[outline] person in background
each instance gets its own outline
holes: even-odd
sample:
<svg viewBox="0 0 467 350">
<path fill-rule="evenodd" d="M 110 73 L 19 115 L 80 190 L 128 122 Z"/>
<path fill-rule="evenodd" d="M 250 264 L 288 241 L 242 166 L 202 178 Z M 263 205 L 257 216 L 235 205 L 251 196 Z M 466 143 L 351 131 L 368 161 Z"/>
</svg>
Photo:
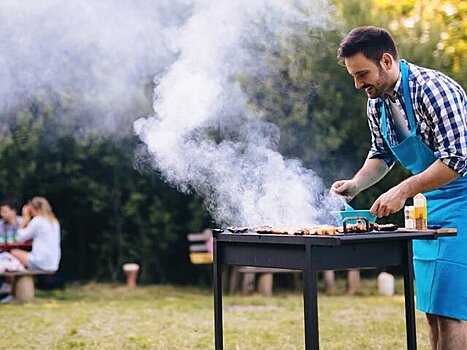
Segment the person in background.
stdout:
<svg viewBox="0 0 467 350">
<path fill-rule="evenodd" d="M 353 78 L 356 89 L 365 90 L 368 97 L 367 116 L 372 138 L 370 151 L 361 169 L 350 180 L 339 180 L 333 184 L 332 189 L 335 193 L 351 198 L 381 180 L 388 172 L 396 160 L 412 172 L 411 176 L 381 195 L 370 208 L 371 214 L 383 217 L 401 210 L 407 199 L 423 192 L 427 198 L 428 224 L 457 228 L 457 237 L 446 237 L 431 241 L 415 239 L 413 246 L 417 308 L 426 314 L 429 326 L 431 349 L 467 349 L 467 244 L 467 96 L 462 87 L 451 78 L 440 72 L 418 66 L 399 58 L 395 42 L 385 29 L 373 27 L 357 27 L 344 37 L 338 51 L 338 58 Z"/>
<path fill-rule="evenodd" d="M 17 208 L 14 202 L 9 200 L 7 200 L 0 203 L 0 218 L 1 216 L 0 225 L 0 240 L 3 242 L 12 242 L 16 240 L 16 235 L 22 221 L 22 217 L 17 215 Z"/>
<path fill-rule="evenodd" d="M 35 197 L 22 208 L 22 222 L 18 230 L 17 241 L 22 241 L 33 240 L 31 252 L 20 249 L 12 249 L 10 253 L 21 262 L 24 266 L 30 270 L 37 270 L 50 272 L 54 272 L 58 270 L 61 255 L 60 240 L 60 225 L 54 214 L 48 201 L 42 197 Z"/>
<path fill-rule="evenodd" d="M 61 255 L 60 240 L 60 225 L 54 214 L 48 201 L 42 197 L 35 197 L 29 202 L 22 207 L 22 221 L 18 229 L 16 238 L 18 242 L 26 241 L 32 239 L 32 248 L 31 252 L 20 249 L 11 249 L 10 254 L 14 257 L 26 268 L 30 270 L 39 271 L 54 272 L 58 270 Z M 14 298 L 9 294 L 0 300 L 0 303 L 8 303 Z"/>
<path fill-rule="evenodd" d="M 17 215 L 17 206 L 13 201 L 9 200 L 4 201 L 0 202 L 0 241 L 6 243 L 14 242 L 16 240 L 17 232 L 19 228 L 22 221 L 22 217 Z M 8 296 L 11 292 L 12 278 L 8 277 L 5 282 L 2 283 L 0 287 L 0 294 L 3 296 Z"/>
</svg>

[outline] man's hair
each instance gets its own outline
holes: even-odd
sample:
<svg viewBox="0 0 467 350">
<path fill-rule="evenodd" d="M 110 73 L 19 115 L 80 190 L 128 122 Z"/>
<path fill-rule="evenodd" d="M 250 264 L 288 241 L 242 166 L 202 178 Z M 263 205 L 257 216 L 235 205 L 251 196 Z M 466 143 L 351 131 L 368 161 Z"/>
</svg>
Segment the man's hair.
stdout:
<svg viewBox="0 0 467 350">
<path fill-rule="evenodd" d="M 344 65 L 344 59 L 355 55 L 361 53 L 368 59 L 373 61 L 377 65 L 378 65 L 384 53 L 390 53 L 395 60 L 398 60 L 398 54 L 396 45 L 392 37 L 385 29 L 371 26 L 365 26 L 361 27 L 356 27 L 345 36 L 341 42 L 338 51 L 337 57 L 340 64 Z"/>
<path fill-rule="evenodd" d="M 13 210 L 18 211 L 18 209 L 16 203 L 12 200 L 4 200 L 0 202 L 0 207 L 4 206 L 8 206 L 9 208 Z"/>
</svg>

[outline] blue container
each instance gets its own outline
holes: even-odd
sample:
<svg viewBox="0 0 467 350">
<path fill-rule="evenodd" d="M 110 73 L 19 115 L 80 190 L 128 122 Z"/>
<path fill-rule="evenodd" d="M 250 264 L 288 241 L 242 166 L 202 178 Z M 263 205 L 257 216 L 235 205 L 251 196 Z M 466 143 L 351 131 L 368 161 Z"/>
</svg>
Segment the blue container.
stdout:
<svg viewBox="0 0 467 350">
<path fill-rule="evenodd" d="M 343 220 L 346 218 L 366 218 L 369 222 L 370 223 L 374 223 L 378 217 L 370 215 L 370 210 L 347 210 L 345 211 L 331 211 L 331 213 L 336 219 L 339 225 L 343 226 Z M 352 224 L 353 224 L 357 223 L 357 219 L 355 220 L 348 220 L 347 223 Z"/>
</svg>

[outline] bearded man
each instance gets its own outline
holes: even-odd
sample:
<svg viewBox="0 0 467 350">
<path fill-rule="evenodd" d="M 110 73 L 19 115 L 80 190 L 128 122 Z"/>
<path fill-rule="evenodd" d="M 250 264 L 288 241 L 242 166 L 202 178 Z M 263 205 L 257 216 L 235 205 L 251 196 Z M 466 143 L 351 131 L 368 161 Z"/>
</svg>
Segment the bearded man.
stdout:
<svg viewBox="0 0 467 350">
<path fill-rule="evenodd" d="M 413 246 L 417 308 L 426 314 L 429 325 L 431 349 L 467 349 L 467 244 L 467 101 L 466 94 L 462 87 L 452 79 L 441 72 L 421 67 L 400 59 L 395 42 L 385 28 L 367 27 L 356 27 L 343 38 L 338 51 L 338 58 L 353 78 L 356 88 L 365 91 L 368 97 L 367 114 L 371 137 L 371 149 L 362 167 L 352 179 L 336 181 L 331 188 L 335 193 L 351 198 L 381 180 L 397 160 L 413 174 L 377 198 L 370 210 L 373 215 L 385 217 L 402 209 L 407 199 L 421 192 L 427 197 L 428 224 L 457 228 L 457 237 L 446 237 L 435 240 L 415 240 Z"/>
</svg>

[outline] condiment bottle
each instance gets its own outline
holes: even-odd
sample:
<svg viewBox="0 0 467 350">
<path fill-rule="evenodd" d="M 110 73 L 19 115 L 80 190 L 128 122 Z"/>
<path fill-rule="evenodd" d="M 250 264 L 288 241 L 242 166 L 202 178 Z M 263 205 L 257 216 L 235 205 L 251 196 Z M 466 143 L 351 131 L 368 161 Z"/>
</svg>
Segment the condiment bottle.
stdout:
<svg viewBox="0 0 467 350">
<path fill-rule="evenodd" d="M 418 230 L 426 230 L 427 228 L 427 210 L 426 199 L 424 195 L 420 193 L 413 197 L 414 210 L 415 224 L 415 228 Z"/>
<path fill-rule="evenodd" d="M 405 206 L 404 210 L 405 228 L 408 229 L 415 229 L 415 222 L 414 207 L 412 206 Z"/>
</svg>

